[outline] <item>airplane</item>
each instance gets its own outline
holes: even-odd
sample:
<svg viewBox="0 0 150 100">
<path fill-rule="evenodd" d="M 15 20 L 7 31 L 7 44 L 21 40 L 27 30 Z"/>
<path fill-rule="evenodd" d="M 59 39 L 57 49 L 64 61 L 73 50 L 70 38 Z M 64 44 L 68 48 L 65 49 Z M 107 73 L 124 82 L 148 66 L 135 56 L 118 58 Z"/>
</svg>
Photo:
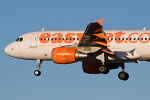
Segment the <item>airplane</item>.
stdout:
<svg viewBox="0 0 150 100">
<path fill-rule="evenodd" d="M 85 31 L 44 31 L 44 29 L 41 31 L 32 32 L 24 34 L 19 37 L 13 42 L 7 46 L 4 50 L 6 54 L 12 57 L 20 59 L 32 60 L 36 60 L 38 69 L 34 71 L 35 76 L 40 76 L 41 74 L 40 68 L 43 61 L 52 61 L 57 64 L 67 64 L 74 63 L 79 61 L 82 62 L 82 67 L 84 72 L 90 74 L 108 74 L 110 70 L 119 68 L 120 67 L 123 69 L 118 73 L 118 78 L 124 81 L 128 80 L 129 76 L 129 75 L 125 70 L 125 65 L 123 64 L 131 62 L 139 63 L 139 61 L 150 61 L 150 30 L 144 30 L 146 29 L 140 30 L 103 30 L 102 23 L 105 18 L 103 18 L 99 20 L 91 23 L 87 25 Z"/>
</svg>

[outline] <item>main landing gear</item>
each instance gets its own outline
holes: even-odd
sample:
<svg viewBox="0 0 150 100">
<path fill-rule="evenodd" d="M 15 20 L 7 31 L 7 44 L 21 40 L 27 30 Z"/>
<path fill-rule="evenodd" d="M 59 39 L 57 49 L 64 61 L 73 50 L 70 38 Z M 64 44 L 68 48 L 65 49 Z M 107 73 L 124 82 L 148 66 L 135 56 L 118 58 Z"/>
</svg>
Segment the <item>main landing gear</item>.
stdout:
<svg viewBox="0 0 150 100">
<path fill-rule="evenodd" d="M 40 76 L 41 74 L 41 70 L 40 72 L 41 65 L 43 61 L 39 59 L 36 60 L 36 61 L 38 65 L 37 64 L 38 70 L 35 70 L 34 73 L 36 76 Z"/>
<path fill-rule="evenodd" d="M 129 76 L 129 74 L 123 70 L 126 69 L 124 67 L 124 63 L 121 63 L 117 65 L 118 67 L 115 68 L 117 68 L 120 66 L 122 69 L 122 71 L 120 73 L 119 71 L 118 78 L 125 81 L 128 80 Z M 111 67 L 113 66 L 109 65 L 104 65 L 106 64 L 102 65 L 99 67 L 99 72 L 104 74 L 108 74 L 110 69 L 113 69 Z"/>
<path fill-rule="evenodd" d="M 126 81 L 129 77 L 128 73 L 127 73 L 123 71 L 121 71 L 118 75 L 119 79 Z"/>
<path fill-rule="evenodd" d="M 124 67 L 124 63 L 121 63 L 120 66 L 122 69 L 122 71 L 118 74 L 118 78 L 125 81 L 128 80 L 129 76 L 129 74 L 123 70 L 126 69 Z"/>
<path fill-rule="evenodd" d="M 108 67 L 105 65 L 101 65 L 99 68 L 99 72 L 104 74 L 108 74 L 109 72 L 109 67 Z"/>
</svg>

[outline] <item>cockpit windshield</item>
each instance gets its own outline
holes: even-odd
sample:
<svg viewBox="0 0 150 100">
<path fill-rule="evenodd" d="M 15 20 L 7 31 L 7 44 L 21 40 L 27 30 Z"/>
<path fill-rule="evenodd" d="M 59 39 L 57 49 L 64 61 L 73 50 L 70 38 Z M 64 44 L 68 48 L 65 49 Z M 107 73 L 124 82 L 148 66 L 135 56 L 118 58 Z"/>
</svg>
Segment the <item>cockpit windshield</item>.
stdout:
<svg viewBox="0 0 150 100">
<path fill-rule="evenodd" d="M 21 38 L 17 38 L 16 41 L 23 41 L 23 40 L 22 36 Z"/>
</svg>

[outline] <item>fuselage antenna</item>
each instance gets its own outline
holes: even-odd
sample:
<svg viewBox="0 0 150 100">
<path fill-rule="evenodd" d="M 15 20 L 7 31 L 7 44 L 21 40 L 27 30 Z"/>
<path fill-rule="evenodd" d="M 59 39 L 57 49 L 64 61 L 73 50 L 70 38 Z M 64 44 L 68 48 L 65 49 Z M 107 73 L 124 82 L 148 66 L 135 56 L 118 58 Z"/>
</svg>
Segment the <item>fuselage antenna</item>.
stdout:
<svg viewBox="0 0 150 100">
<path fill-rule="evenodd" d="M 142 29 L 145 30 L 147 28 L 145 27 Z"/>
<path fill-rule="evenodd" d="M 43 29 L 40 31 L 44 31 L 44 27 Z"/>
</svg>

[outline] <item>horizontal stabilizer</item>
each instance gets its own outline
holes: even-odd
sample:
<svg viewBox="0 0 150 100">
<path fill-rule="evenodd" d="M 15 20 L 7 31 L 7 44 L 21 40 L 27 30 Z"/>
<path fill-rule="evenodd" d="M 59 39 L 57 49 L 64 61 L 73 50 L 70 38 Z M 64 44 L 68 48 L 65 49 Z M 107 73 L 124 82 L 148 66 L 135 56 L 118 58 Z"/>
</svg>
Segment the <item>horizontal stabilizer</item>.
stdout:
<svg viewBox="0 0 150 100">
<path fill-rule="evenodd" d="M 136 59 L 140 58 L 140 55 L 134 51 L 136 50 L 134 49 L 130 51 L 124 50 L 116 50 L 118 51 L 114 50 L 112 51 L 114 52 L 118 59 L 123 60 Z"/>
</svg>

